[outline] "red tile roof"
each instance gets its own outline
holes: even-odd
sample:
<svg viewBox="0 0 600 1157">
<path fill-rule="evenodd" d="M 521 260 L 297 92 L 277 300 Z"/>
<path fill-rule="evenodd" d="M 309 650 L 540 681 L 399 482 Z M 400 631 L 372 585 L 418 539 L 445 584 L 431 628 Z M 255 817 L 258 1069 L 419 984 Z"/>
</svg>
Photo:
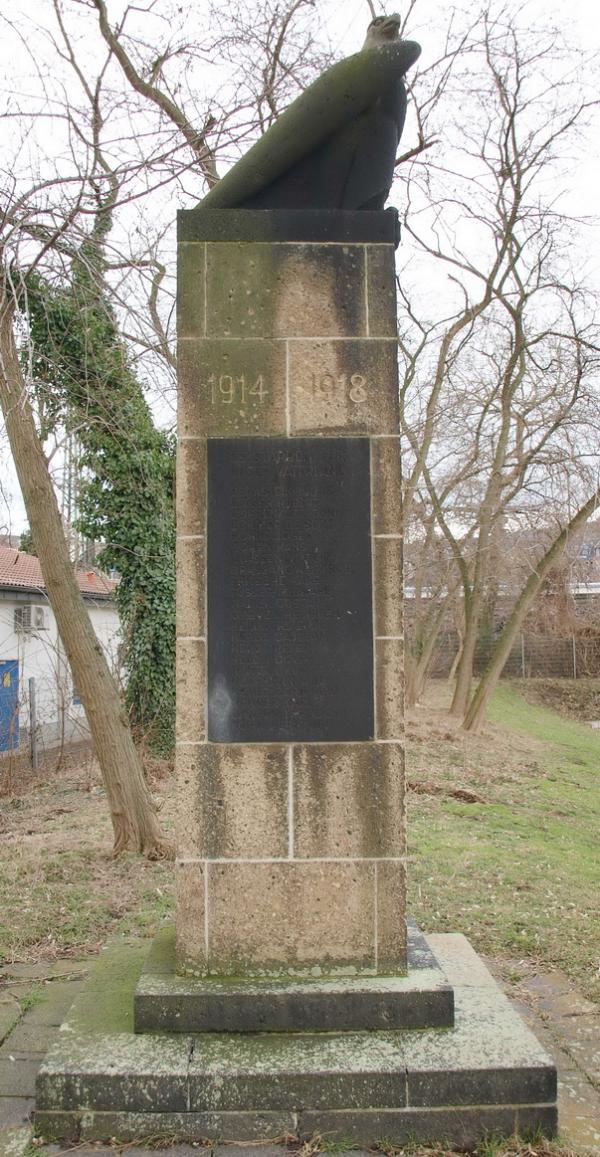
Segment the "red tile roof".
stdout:
<svg viewBox="0 0 600 1157">
<path fill-rule="evenodd" d="M 46 591 L 41 568 L 38 558 L 12 548 L 0 545 L 0 589 L 22 589 Z M 83 594 L 106 598 L 111 596 L 117 584 L 104 575 L 93 570 L 76 570 L 75 575 L 79 587 Z"/>
</svg>

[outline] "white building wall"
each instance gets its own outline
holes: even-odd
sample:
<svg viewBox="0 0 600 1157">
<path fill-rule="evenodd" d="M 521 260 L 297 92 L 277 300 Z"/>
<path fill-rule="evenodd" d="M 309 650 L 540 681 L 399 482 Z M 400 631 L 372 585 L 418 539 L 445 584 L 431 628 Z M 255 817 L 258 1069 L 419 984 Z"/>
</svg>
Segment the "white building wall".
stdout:
<svg viewBox="0 0 600 1157">
<path fill-rule="evenodd" d="M 49 604 L 41 599 L 32 601 L 32 606 L 44 607 L 45 630 L 15 630 L 15 610 L 29 604 L 22 598 L 18 599 L 9 592 L 0 592 L 0 662 L 17 659 L 19 667 L 19 723 L 21 743 L 28 741 L 30 716 L 29 691 L 29 679 L 34 677 L 38 738 L 44 746 L 52 746 L 60 742 L 87 738 L 89 733 L 83 708 L 74 695 L 73 680 L 59 636 L 55 619 Z M 92 624 L 113 672 L 118 673 L 118 651 L 120 639 L 119 618 L 114 604 L 96 603 L 85 600 Z"/>
</svg>

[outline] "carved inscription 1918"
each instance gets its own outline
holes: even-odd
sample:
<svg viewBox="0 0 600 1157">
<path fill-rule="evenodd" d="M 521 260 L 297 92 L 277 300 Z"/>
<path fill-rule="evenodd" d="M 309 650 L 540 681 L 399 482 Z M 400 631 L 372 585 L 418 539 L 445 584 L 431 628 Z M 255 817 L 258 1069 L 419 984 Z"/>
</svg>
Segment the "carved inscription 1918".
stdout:
<svg viewBox="0 0 600 1157">
<path fill-rule="evenodd" d="M 370 517 L 369 442 L 365 438 L 322 439 L 240 438 L 208 441 L 208 739 L 213 742 L 356 741 L 373 738 L 373 679 Z"/>
</svg>

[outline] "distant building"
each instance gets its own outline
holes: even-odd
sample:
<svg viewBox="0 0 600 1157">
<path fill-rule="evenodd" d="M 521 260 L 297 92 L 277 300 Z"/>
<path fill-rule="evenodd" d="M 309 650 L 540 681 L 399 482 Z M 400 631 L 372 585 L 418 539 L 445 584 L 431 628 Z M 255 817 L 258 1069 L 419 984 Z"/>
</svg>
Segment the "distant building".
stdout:
<svg viewBox="0 0 600 1157">
<path fill-rule="evenodd" d="M 37 734 L 42 745 L 50 747 L 62 742 L 86 738 L 88 734 L 87 722 L 58 633 L 55 618 L 49 603 L 39 561 L 36 557 L 0 544 L 0 751 L 10 750 L 28 741 L 30 721 L 29 680 L 35 679 Z M 119 620 L 114 598 L 115 582 L 97 571 L 91 570 L 74 572 L 92 623 L 112 670 L 118 670 Z"/>
</svg>

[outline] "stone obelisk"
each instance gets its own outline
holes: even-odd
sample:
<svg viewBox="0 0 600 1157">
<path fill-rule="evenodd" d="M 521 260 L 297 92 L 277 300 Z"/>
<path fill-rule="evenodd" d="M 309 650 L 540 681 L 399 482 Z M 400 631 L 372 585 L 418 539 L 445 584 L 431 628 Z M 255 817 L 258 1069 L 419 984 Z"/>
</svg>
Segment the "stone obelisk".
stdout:
<svg viewBox="0 0 600 1157">
<path fill-rule="evenodd" d="M 198 976 L 322 976 L 400 974 L 406 970 L 400 479 L 393 213 L 292 213 L 206 210 L 181 213 L 179 246 L 178 673 L 177 773 L 180 808 L 177 939 L 179 969 Z"/>
</svg>

